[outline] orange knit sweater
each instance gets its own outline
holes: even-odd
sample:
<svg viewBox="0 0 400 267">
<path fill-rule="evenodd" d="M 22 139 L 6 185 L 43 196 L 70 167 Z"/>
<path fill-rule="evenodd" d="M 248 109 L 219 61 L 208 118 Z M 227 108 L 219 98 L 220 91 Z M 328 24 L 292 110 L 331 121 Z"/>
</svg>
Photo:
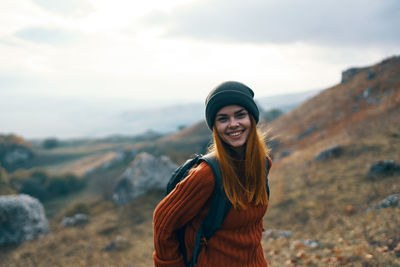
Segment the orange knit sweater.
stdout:
<svg viewBox="0 0 400 267">
<path fill-rule="evenodd" d="M 189 176 L 179 183 L 174 190 L 159 203 L 154 212 L 153 222 L 154 232 L 154 250 L 153 257 L 155 266 L 166 267 L 185 267 L 183 257 L 179 251 L 179 245 L 173 232 L 187 224 L 185 232 L 185 244 L 190 258 L 194 248 L 196 232 L 201 222 L 205 217 L 210 205 L 210 199 L 214 186 L 214 180 L 211 169 L 207 164 L 203 162 L 189 172 Z M 260 242 L 263 228 L 262 219 L 267 209 L 266 205 L 255 205 L 250 203 L 245 210 L 231 208 L 221 227 L 208 241 L 206 246 L 200 252 L 196 266 L 201 266 L 259 267 L 268 266 L 263 254 L 263 250 Z"/>
</svg>

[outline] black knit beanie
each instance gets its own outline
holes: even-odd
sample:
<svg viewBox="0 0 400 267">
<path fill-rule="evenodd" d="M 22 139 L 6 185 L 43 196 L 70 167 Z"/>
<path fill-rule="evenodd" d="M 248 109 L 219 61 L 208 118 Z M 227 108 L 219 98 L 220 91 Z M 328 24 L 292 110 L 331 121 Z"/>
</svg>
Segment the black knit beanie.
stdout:
<svg viewBox="0 0 400 267">
<path fill-rule="evenodd" d="M 252 114 L 257 124 L 258 123 L 259 117 L 259 111 L 257 106 L 253 98 L 254 97 L 254 93 L 250 88 L 245 85 L 241 83 L 232 81 L 228 81 L 221 84 L 212 90 L 207 97 L 205 102 L 206 108 L 205 112 L 207 125 L 212 130 L 215 120 L 216 113 L 223 107 L 229 105 L 238 105 L 244 107 L 248 112 Z"/>
</svg>

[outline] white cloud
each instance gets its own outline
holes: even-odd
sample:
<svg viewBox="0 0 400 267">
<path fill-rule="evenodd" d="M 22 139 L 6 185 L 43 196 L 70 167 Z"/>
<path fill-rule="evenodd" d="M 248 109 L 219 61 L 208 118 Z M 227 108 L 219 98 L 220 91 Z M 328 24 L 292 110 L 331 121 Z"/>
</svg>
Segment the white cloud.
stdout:
<svg viewBox="0 0 400 267">
<path fill-rule="evenodd" d="M 167 37 L 182 37 L 213 41 L 256 43 L 289 43 L 302 42 L 318 44 L 327 46 L 348 45 L 354 46 L 399 45 L 400 41 L 400 35 L 396 33 L 400 27 L 400 3 L 395 0 L 382 1 L 374 0 L 366 2 L 361 0 L 340 1 L 332 0 L 321 1 L 315 0 L 292 1 L 288 0 L 251 0 L 247 1 L 227 0 L 206 0 L 174 10 L 174 12 L 154 15 L 150 15 L 147 20 L 150 24 L 166 24 L 171 27 L 165 32 Z"/>
</svg>

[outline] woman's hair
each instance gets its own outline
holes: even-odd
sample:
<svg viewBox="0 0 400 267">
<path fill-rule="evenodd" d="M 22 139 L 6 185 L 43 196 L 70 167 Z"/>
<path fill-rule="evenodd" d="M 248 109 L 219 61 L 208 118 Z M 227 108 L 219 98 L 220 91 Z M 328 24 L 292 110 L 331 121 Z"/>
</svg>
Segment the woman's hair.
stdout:
<svg viewBox="0 0 400 267">
<path fill-rule="evenodd" d="M 243 179 L 239 179 L 238 174 L 234 165 L 232 156 L 227 144 L 222 141 L 214 126 L 213 131 L 214 143 L 209 147 L 209 152 L 215 151 L 221 170 L 223 187 L 227 197 L 235 208 L 246 208 L 248 202 L 252 202 L 257 205 L 261 204 L 265 206 L 268 202 L 265 179 L 267 149 L 261 134 L 257 128 L 254 118 L 249 114 L 251 122 L 251 127 L 246 146 L 245 155 L 245 176 Z"/>
</svg>

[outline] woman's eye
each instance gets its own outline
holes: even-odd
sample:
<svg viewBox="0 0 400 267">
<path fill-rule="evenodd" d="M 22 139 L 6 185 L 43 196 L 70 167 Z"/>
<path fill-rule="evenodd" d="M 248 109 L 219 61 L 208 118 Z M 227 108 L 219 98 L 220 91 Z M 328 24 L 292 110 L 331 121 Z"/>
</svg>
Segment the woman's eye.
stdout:
<svg viewBox="0 0 400 267">
<path fill-rule="evenodd" d="M 219 122 L 223 122 L 227 121 L 227 118 L 221 117 L 216 120 Z"/>
<path fill-rule="evenodd" d="M 236 116 L 239 118 L 243 118 L 248 114 L 246 113 L 240 113 Z"/>
</svg>

